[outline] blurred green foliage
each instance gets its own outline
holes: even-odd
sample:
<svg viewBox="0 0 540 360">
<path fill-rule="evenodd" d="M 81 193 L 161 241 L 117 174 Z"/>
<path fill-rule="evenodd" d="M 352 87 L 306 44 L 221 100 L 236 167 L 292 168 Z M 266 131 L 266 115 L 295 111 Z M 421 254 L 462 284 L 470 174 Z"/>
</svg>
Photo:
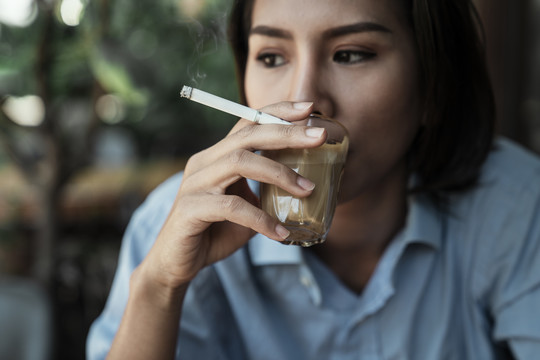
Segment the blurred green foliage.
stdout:
<svg viewBox="0 0 540 360">
<path fill-rule="evenodd" d="M 237 119 L 229 115 L 180 98 L 179 94 L 183 85 L 195 86 L 233 100 L 238 99 L 232 56 L 226 38 L 227 13 L 230 0 L 23 0 L 35 8 L 35 18 L 23 26 L 6 25 L 2 6 L 15 8 L 24 1 L 0 2 L 0 179 L 8 173 L 6 164 L 13 165 L 26 181 L 0 181 L 0 244 L 8 238 L 22 238 L 18 223 L 27 230 L 33 245 L 34 273 L 47 284 L 53 279 L 58 243 L 66 236 L 62 231 L 69 226 L 61 217 L 62 195 L 66 185 L 82 168 L 119 167 L 165 159 L 182 159 L 213 144 L 225 135 Z M 41 111 L 43 122 L 20 121 L 7 108 L 17 102 L 19 114 L 27 119 L 36 117 L 26 112 L 32 105 L 34 113 Z M 19 217 L 19 210 L 28 208 L 34 211 Z"/>
<path fill-rule="evenodd" d="M 183 85 L 191 85 L 233 100 L 238 100 L 233 62 L 225 34 L 227 15 L 230 0 L 11 0 L 0 3 L 0 273 L 31 274 L 48 286 L 55 309 L 55 359 L 84 359 L 84 341 L 90 323 L 101 310 L 112 278 L 126 212 L 131 212 L 141 198 L 139 193 L 131 192 L 95 198 L 102 202 L 111 202 L 107 208 L 96 205 L 85 196 L 88 207 L 82 206 L 77 216 L 64 219 L 61 205 L 62 193 L 69 181 L 82 167 L 99 168 L 95 157 L 101 150 L 104 134 L 122 134 L 134 144 L 137 162 L 158 164 L 165 158 L 183 158 L 214 143 L 225 135 L 236 120 L 234 117 L 180 98 L 179 93 Z M 43 101 L 44 121 L 39 126 L 24 126 L 3 109 L 9 100 L 18 98 L 29 99 L 28 94 Z M 18 27 L 2 24 L 2 6 L 13 6 L 31 1 L 38 11 L 36 17 L 28 26 Z M 67 3 L 84 5 L 78 25 L 71 27 L 62 12 Z M 117 209 L 120 215 L 109 220 L 94 221 L 92 210 Z M 177 165 L 184 162 L 165 159 L 164 163 Z M 141 170 L 135 177 L 155 171 Z M 112 137 L 112 142 L 122 143 L 122 139 Z M 110 191 L 111 183 L 100 184 Z M 133 168 L 146 169 L 140 163 Z M 7 182 L 7 174 L 16 174 Z"/>
<path fill-rule="evenodd" d="M 63 23 L 60 11 L 62 0 L 54 2 L 40 1 L 38 16 L 29 26 L 20 28 L 0 25 L 0 97 L 37 94 L 44 99 L 47 111 L 63 145 L 62 151 L 69 153 L 85 142 L 80 139 L 89 137 L 89 145 L 77 154 L 87 157 L 92 150 L 91 137 L 103 129 L 114 127 L 128 131 L 135 140 L 138 154 L 141 159 L 160 157 L 185 156 L 210 145 L 223 136 L 236 119 L 229 116 L 179 98 L 179 92 L 183 84 L 196 86 L 233 100 L 237 99 L 237 89 L 231 55 L 226 42 L 225 30 L 229 0 L 144 0 L 135 2 L 130 0 L 104 0 L 86 1 L 79 26 L 69 26 Z M 119 100 L 122 107 L 121 115 L 108 123 L 101 121 L 95 111 L 95 105 L 100 96 L 113 93 Z M 0 130 L 7 139 L 31 142 L 31 138 L 20 136 L 16 128 L 5 119 L 0 119 Z M 85 104 L 86 120 L 77 122 L 69 117 L 75 114 L 70 104 Z M 79 156 L 70 162 L 85 162 Z"/>
</svg>

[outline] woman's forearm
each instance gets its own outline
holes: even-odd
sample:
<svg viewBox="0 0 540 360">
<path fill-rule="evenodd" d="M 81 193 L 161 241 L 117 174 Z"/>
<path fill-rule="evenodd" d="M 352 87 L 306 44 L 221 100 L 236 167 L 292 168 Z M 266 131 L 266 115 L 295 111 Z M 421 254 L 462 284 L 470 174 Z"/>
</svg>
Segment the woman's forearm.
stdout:
<svg viewBox="0 0 540 360">
<path fill-rule="evenodd" d="M 141 268 L 137 268 L 132 275 L 130 282 L 130 292 L 128 302 L 118 331 L 115 337 L 107 359 L 174 359 L 183 300 L 188 285 L 175 289 L 166 287 L 149 279 Z"/>
</svg>

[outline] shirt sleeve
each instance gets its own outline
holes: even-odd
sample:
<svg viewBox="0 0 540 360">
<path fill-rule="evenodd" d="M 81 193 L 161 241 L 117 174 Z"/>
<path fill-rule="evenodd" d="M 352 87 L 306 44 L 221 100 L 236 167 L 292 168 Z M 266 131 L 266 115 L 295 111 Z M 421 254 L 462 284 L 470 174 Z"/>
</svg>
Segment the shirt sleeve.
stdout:
<svg viewBox="0 0 540 360">
<path fill-rule="evenodd" d="M 513 230 L 507 236 L 511 241 L 506 241 L 507 246 L 502 246 L 498 256 L 492 261 L 499 266 L 493 268 L 493 275 L 495 276 L 491 309 L 494 322 L 494 339 L 508 344 L 512 352 L 517 359 L 529 359 L 536 358 L 540 352 L 540 189 L 540 183 L 530 189 L 524 189 L 522 195 L 515 200 L 520 210 L 514 213 L 515 221 L 520 226 L 516 227 L 507 226 Z"/>
<path fill-rule="evenodd" d="M 104 310 L 91 326 L 87 339 L 86 347 L 87 359 L 92 360 L 105 359 L 109 350 L 122 318 L 129 294 L 129 282 L 131 274 L 144 258 L 153 244 L 169 212 L 182 177 L 178 175 L 168 180 L 154 191 L 134 214 L 125 232 L 119 256 L 118 264 L 112 286 Z"/>
</svg>

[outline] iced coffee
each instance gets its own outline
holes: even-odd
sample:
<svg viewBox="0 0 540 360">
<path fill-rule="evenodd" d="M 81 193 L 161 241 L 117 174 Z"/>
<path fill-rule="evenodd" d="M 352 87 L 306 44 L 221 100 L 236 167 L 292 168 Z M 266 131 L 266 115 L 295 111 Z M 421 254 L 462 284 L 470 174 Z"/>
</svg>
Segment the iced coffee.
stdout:
<svg viewBox="0 0 540 360">
<path fill-rule="evenodd" d="M 308 122 L 308 126 L 323 127 L 327 129 L 328 136 L 325 144 L 319 147 L 310 149 L 287 149 L 272 151 L 264 151 L 263 155 L 268 157 L 287 166 L 316 184 L 315 188 L 310 196 L 303 198 L 297 198 L 277 186 L 270 184 L 261 184 L 261 200 L 263 210 L 280 221 L 291 233 L 285 244 L 308 246 L 323 242 L 326 238 L 331 224 L 337 202 L 338 195 L 348 149 L 348 136 L 346 130 L 341 124 L 329 119 L 311 116 Z"/>
</svg>

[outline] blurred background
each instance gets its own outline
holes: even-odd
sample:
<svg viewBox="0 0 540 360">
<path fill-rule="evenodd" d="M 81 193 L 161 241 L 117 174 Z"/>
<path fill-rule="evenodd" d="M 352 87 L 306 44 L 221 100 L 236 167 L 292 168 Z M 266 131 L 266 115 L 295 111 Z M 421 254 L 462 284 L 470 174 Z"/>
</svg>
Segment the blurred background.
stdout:
<svg viewBox="0 0 540 360">
<path fill-rule="evenodd" d="M 0 0 L 0 359 L 84 359 L 84 343 L 89 326 L 102 309 L 114 274 L 122 234 L 132 213 L 150 191 L 166 178 L 182 169 L 188 156 L 222 138 L 235 121 L 233 117 L 179 98 L 179 92 L 183 84 L 195 86 L 233 100 L 237 98 L 232 58 L 224 38 L 229 0 Z M 540 154 L 540 0 L 476 0 L 485 25 L 489 63 L 496 94 L 500 132 Z"/>
</svg>

